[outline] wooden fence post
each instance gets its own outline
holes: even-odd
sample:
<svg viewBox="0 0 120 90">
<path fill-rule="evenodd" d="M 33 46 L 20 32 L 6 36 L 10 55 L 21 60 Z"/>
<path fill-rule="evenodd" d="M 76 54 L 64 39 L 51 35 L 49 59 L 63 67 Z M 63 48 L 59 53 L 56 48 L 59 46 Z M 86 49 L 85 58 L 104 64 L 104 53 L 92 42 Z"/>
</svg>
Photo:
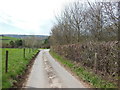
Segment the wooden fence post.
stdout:
<svg viewBox="0 0 120 90">
<path fill-rule="evenodd" d="M 5 71 L 7 74 L 8 70 L 8 51 L 6 51 L 6 58 L 5 67 Z"/>
<path fill-rule="evenodd" d="M 96 74 L 97 72 L 97 53 L 95 53 L 94 65 L 94 70 Z"/>
<path fill-rule="evenodd" d="M 23 50 L 23 56 L 25 59 L 25 47 Z"/>
</svg>

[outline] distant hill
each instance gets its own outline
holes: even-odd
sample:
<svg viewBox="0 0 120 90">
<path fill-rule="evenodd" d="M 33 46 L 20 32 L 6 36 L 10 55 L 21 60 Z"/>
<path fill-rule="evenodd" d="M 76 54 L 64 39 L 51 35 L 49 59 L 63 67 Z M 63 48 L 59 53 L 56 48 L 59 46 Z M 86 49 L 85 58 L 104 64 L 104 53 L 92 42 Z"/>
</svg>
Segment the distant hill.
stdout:
<svg viewBox="0 0 120 90">
<path fill-rule="evenodd" d="M 33 37 L 34 36 L 34 37 L 47 38 L 49 36 L 45 35 L 24 35 L 14 34 L 0 34 L 0 36 L 12 37 L 17 38 L 22 38 L 29 37 Z"/>
<path fill-rule="evenodd" d="M 6 48 L 7 47 L 11 47 L 10 43 L 11 41 L 15 42 L 17 40 L 25 40 L 26 44 L 27 42 L 26 46 L 29 47 L 33 47 L 30 45 L 33 45 L 37 47 L 41 47 L 41 46 L 49 36 L 45 35 L 24 35 L 10 34 L 0 34 L 0 47 L 5 47 Z M 34 40 L 34 44 L 33 41 L 32 40 Z M 2 45 L 3 46 L 1 46 L 1 45 Z"/>
<path fill-rule="evenodd" d="M 2 43 L 10 43 L 8 42 L 12 41 L 21 40 L 18 38 L 5 36 L 1 35 L 3 36 L 0 35 L 0 43 L 2 40 Z"/>
</svg>

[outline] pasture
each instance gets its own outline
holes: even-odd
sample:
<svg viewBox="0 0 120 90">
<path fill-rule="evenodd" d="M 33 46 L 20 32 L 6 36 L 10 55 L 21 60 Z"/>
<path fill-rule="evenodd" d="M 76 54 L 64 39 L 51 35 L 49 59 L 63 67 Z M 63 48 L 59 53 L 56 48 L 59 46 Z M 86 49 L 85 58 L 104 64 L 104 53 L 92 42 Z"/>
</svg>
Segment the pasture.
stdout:
<svg viewBox="0 0 120 90">
<path fill-rule="evenodd" d="M 2 43 L 9 43 L 11 41 L 20 40 L 17 38 L 4 36 L 0 36 L 0 40 L 2 40 Z"/>
<path fill-rule="evenodd" d="M 24 73 L 24 71 L 26 67 L 26 66 L 30 61 L 35 54 L 36 54 L 38 50 L 36 49 L 32 50 L 34 49 L 25 49 L 25 59 L 24 56 L 24 49 L 22 48 L 13 48 L 15 49 L 8 48 L 3 48 L 1 49 L 2 51 L 2 88 L 9 88 L 13 86 L 13 83 L 15 83 L 18 75 L 22 75 L 20 74 Z M 6 49 L 8 52 L 8 71 L 6 74 L 5 69 L 6 54 Z"/>
</svg>

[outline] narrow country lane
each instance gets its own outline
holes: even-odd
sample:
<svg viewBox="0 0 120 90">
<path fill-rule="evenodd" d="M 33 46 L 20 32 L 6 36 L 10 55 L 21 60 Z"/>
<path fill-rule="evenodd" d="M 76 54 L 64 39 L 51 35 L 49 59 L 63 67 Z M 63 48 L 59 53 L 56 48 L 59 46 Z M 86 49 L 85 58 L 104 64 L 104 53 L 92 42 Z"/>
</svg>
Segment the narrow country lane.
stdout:
<svg viewBox="0 0 120 90">
<path fill-rule="evenodd" d="M 49 54 L 49 50 L 45 49 L 47 50 L 41 50 L 36 59 L 34 63 L 30 74 L 25 87 L 30 88 L 85 88 L 84 84 L 83 86 L 82 83 L 73 76 L 68 71 L 52 58 L 53 57 Z"/>
</svg>

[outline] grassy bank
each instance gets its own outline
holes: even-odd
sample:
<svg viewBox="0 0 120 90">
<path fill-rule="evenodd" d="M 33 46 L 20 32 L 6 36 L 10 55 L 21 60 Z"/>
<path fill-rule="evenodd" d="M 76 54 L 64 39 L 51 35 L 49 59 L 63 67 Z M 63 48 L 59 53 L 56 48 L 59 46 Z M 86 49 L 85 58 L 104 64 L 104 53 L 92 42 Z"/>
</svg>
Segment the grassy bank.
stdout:
<svg viewBox="0 0 120 90">
<path fill-rule="evenodd" d="M 54 52 L 50 51 L 50 54 L 57 60 L 61 63 L 69 68 L 70 68 L 70 70 L 76 74 L 78 77 L 79 75 L 79 78 L 90 84 L 92 87 L 99 88 L 114 88 L 117 86 L 112 83 L 110 83 L 102 79 L 102 78 L 95 74 L 91 72 L 90 72 L 83 67 L 84 66 L 79 66 L 79 67 L 75 65 L 72 61 L 65 58 L 61 56 Z"/>
<path fill-rule="evenodd" d="M 24 50 L 22 49 L 17 49 L 19 48 L 13 49 L 8 48 L 4 48 L 0 50 L 2 50 L 2 88 L 9 88 L 14 85 L 12 84 L 15 83 L 17 78 L 17 76 L 22 75 L 23 72 L 24 74 L 24 71 L 26 67 L 26 66 L 30 61 L 35 54 L 36 54 L 38 50 L 33 50 L 25 49 L 25 59 L 24 56 Z M 5 61 L 6 51 L 7 49 L 9 53 L 8 58 L 8 71 L 9 72 L 5 73 Z"/>
</svg>

